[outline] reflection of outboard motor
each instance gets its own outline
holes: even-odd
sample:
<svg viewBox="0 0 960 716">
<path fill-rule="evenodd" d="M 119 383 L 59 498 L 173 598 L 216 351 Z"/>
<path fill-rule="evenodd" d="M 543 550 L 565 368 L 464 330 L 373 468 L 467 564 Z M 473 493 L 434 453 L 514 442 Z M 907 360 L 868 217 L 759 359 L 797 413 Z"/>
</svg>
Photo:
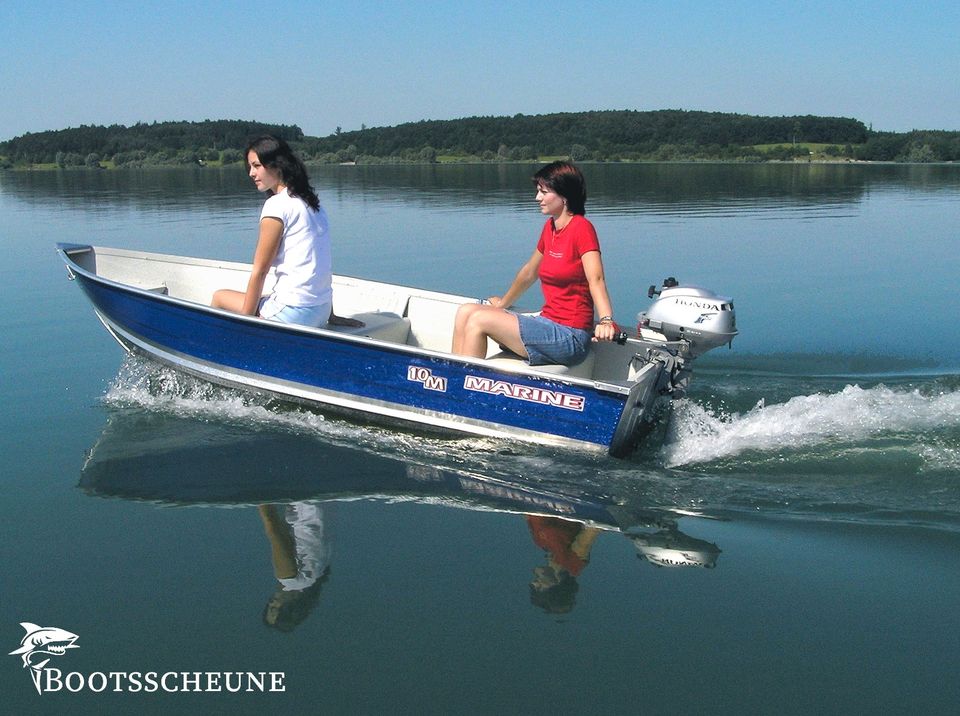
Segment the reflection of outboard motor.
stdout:
<svg viewBox="0 0 960 716">
<path fill-rule="evenodd" d="M 630 535 L 640 557 L 659 567 L 680 567 L 713 568 L 721 551 L 715 544 L 691 537 L 674 529 L 670 529 L 647 535 Z"/>
<path fill-rule="evenodd" d="M 652 285 L 647 293 L 649 297 L 659 296 L 647 311 L 638 315 L 638 332 L 641 338 L 671 342 L 682 342 L 687 349 L 683 352 L 690 357 L 694 358 L 718 346 L 731 343 L 737 333 L 734 308 L 732 299 L 720 296 L 710 290 L 694 286 L 680 286 L 673 277 L 664 280 L 661 290 Z"/>
</svg>

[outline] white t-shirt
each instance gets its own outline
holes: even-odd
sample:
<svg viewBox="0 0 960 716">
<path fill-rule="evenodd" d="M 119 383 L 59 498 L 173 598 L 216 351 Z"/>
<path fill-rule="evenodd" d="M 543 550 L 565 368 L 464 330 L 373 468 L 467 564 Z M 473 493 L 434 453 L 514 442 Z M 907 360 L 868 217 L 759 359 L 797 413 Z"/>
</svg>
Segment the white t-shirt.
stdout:
<svg viewBox="0 0 960 716">
<path fill-rule="evenodd" d="M 293 502 L 286 506 L 284 517 L 291 529 L 295 545 L 298 570 L 297 576 L 278 580 L 285 591 L 303 590 L 311 586 L 324 575 L 330 564 L 331 550 L 326 534 L 326 525 L 324 517 L 324 508 L 319 502 Z"/>
<path fill-rule="evenodd" d="M 282 239 L 274 262 L 277 278 L 273 291 L 274 299 L 289 306 L 311 306 L 332 302 L 332 261 L 328 222 L 323 206 L 314 212 L 301 198 L 290 196 L 288 189 L 284 190 L 266 199 L 261 214 L 261 221 L 267 217 L 279 219 L 283 224 Z"/>
</svg>

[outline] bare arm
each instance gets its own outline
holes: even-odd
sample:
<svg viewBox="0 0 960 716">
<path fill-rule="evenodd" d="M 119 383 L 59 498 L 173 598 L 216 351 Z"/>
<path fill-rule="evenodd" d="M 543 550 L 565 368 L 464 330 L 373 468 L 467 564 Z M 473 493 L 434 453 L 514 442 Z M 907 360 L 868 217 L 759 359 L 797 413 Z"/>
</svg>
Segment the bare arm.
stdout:
<svg viewBox="0 0 960 716">
<path fill-rule="evenodd" d="M 273 505 L 259 505 L 258 510 L 263 521 L 265 532 L 271 544 L 271 554 L 275 575 L 278 579 L 282 579 L 295 577 L 297 573 L 296 550 L 290 527 L 280 513 L 280 507 Z"/>
<path fill-rule="evenodd" d="M 539 251 L 535 250 L 530 258 L 517 273 L 507 292 L 502 297 L 493 296 L 488 299 L 492 306 L 508 309 L 538 278 L 539 267 L 543 257 Z"/>
<path fill-rule="evenodd" d="M 600 251 L 591 251 L 581 255 L 581 260 L 595 307 L 600 317 L 613 316 L 612 304 L 609 298 L 606 286 L 603 266 Z M 594 332 L 596 340 L 613 340 L 617 332 L 617 327 L 611 321 L 598 324 Z"/>
<path fill-rule="evenodd" d="M 260 221 L 260 231 L 251 273 L 240 312 L 246 315 L 257 315 L 264 284 L 270 268 L 277 254 L 282 237 L 283 229 L 283 223 L 277 218 L 266 217 Z"/>
</svg>

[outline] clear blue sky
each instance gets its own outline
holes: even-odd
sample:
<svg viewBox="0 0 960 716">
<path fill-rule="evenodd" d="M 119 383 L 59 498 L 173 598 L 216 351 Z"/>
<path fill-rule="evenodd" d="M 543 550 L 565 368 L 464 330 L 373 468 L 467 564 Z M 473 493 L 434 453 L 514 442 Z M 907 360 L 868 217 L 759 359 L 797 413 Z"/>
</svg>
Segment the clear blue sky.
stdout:
<svg viewBox="0 0 960 716">
<path fill-rule="evenodd" d="M 786 2 L 782 0 L 634 0 L 527 2 L 520 0 L 331 2 L 161 1 L 1 0 L 0 141 L 25 133 L 90 124 L 126 124 L 167 120 L 246 119 L 298 125 L 310 135 L 429 119 L 610 109 L 688 109 L 766 115 L 814 114 L 857 118 L 879 130 L 960 129 L 960 4 L 957 0 Z"/>
</svg>

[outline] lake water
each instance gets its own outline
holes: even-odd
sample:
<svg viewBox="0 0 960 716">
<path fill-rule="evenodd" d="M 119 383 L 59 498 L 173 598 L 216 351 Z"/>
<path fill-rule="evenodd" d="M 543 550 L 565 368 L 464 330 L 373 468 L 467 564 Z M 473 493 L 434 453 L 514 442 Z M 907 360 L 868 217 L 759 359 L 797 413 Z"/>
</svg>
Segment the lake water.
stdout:
<svg viewBox="0 0 960 716">
<path fill-rule="evenodd" d="M 124 354 L 101 326 L 53 251 L 57 240 L 249 261 L 261 198 L 241 170 L 0 173 L 3 266 L 0 546 L 0 637 L 11 653 L 26 634 L 20 622 L 68 630 L 81 648 L 43 657 L 64 673 L 283 672 L 283 692 L 79 690 L 37 693 L 20 655 L 8 655 L 0 668 L 4 710 L 11 713 L 277 713 L 297 710 L 324 713 L 949 713 L 960 708 L 960 350 L 957 231 L 960 222 L 960 166 L 587 164 L 588 214 L 598 229 L 617 319 L 627 325 L 647 305 L 646 287 L 672 275 L 734 297 L 741 336 L 700 360 L 689 395 L 636 455 L 625 461 L 494 441 L 440 439 L 360 425 L 197 381 Z M 478 296 L 501 292 L 533 248 L 541 222 L 526 166 L 314 167 L 311 175 L 331 218 L 337 272 Z M 300 514 L 297 540 L 324 578 L 277 596 L 287 514 Z M 266 624 L 278 598 L 293 614 L 284 630 Z M 555 547 L 575 538 L 576 560 Z"/>
</svg>

